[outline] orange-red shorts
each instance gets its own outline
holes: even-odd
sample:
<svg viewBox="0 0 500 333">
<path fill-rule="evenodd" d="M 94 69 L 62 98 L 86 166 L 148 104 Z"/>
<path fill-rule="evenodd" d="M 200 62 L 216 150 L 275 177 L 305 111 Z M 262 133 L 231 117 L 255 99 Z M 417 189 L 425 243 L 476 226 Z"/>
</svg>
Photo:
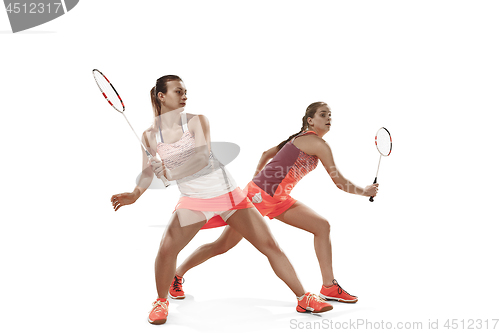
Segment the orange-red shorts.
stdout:
<svg viewBox="0 0 500 333">
<path fill-rule="evenodd" d="M 264 191 L 252 181 L 250 181 L 243 191 L 246 192 L 247 196 L 253 204 L 258 210 L 262 216 L 266 216 L 271 219 L 273 219 L 283 213 L 291 207 L 297 200 L 288 195 L 282 195 L 278 197 L 272 197 Z"/>
<path fill-rule="evenodd" d="M 254 207 L 244 192 L 239 187 L 231 192 L 215 197 L 207 199 L 202 199 L 182 196 L 176 206 L 174 211 L 184 209 L 201 212 L 207 220 L 207 223 L 200 229 L 208 229 L 227 225 L 226 221 L 236 210 Z M 186 221 L 180 221 L 181 226 L 187 225 L 198 221 L 197 219 L 190 220 Z"/>
<path fill-rule="evenodd" d="M 246 193 L 247 200 L 241 200 L 238 209 L 251 208 L 249 207 L 255 206 L 262 216 L 266 216 L 271 219 L 273 219 L 288 210 L 297 200 L 288 195 L 283 195 L 278 198 L 272 197 L 255 184 L 252 180 L 242 192 Z M 208 229 L 227 225 L 224 220 L 220 215 L 216 215 L 209 219 L 202 229 Z"/>
</svg>

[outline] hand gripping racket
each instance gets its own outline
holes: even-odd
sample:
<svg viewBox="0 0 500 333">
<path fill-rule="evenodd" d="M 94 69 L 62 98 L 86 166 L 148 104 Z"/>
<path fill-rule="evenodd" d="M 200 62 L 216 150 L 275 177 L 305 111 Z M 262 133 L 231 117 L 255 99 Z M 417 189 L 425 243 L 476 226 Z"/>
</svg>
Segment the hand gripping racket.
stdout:
<svg viewBox="0 0 500 333">
<path fill-rule="evenodd" d="M 146 154 L 150 162 L 154 157 L 149 153 L 131 125 L 124 113 L 125 107 L 123 101 L 115 88 L 102 72 L 96 69 L 92 71 L 95 80 L 102 94 L 109 104 L 117 111 L 122 114 L 140 143 Z M 166 188 L 170 185 L 169 181 L 162 174 L 161 178 Z"/>
<path fill-rule="evenodd" d="M 381 157 L 384 156 L 389 156 L 392 150 L 392 141 L 391 136 L 389 132 L 385 127 L 381 127 L 377 132 L 375 138 L 375 142 L 377 149 L 378 150 L 380 154 L 378 166 L 377 171 L 377 173 L 374 181 L 373 184 L 377 183 L 377 179 L 380 165 Z M 373 196 L 372 195 L 369 200 L 371 202 L 375 201 Z"/>
</svg>

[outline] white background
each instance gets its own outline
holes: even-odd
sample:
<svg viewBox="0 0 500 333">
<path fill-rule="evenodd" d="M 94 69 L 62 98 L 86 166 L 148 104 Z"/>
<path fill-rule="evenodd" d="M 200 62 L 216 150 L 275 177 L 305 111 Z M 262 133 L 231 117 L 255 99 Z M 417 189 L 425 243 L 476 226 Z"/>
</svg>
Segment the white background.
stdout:
<svg viewBox="0 0 500 333">
<path fill-rule="evenodd" d="M 161 329 L 173 332 L 297 331 L 293 325 L 322 325 L 322 331 L 333 331 L 334 324 L 365 319 L 374 323 L 422 322 L 424 330 L 430 321 L 464 320 L 467 329 L 470 319 L 491 320 L 500 316 L 497 300 L 500 296 L 498 260 L 499 246 L 497 132 L 500 83 L 500 4 L 496 1 L 307 1 L 99 1 L 83 0 L 63 17 L 21 33 L 11 34 L 7 14 L 0 10 L 0 97 L 2 157 L 0 327 L 2 332 L 143 332 Z M 324 216 L 331 222 L 335 276 L 344 288 L 361 299 L 357 304 L 333 304 L 335 309 L 320 316 L 295 313 L 295 297 L 273 273 L 265 258 L 245 241 L 225 255 L 215 258 L 185 275 L 186 301 L 172 301 L 167 326 L 155 327 L 146 323 L 150 305 L 155 298 L 154 261 L 161 235 L 179 195 L 177 189 L 149 190 L 134 204 L 114 212 L 109 201 L 112 194 L 133 190 L 141 165 L 140 148 L 123 118 L 104 103 L 90 71 L 98 67 L 114 82 L 125 102 L 129 119 L 139 133 L 149 126 L 152 116 L 148 93 L 157 78 L 168 73 L 182 76 L 188 88 L 188 112 L 205 114 L 211 122 L 212 141 L 232 141 L 241 147 L 240 155 L 228 168 L 241 187 L 250 180 L 261 153 L 299 130 L 302 116 L 308 104 L 320 100 L 329 103 L 333 112 L 332 131 L 325 136 L 344 175 L 362 187 L 373 182 L 379 157 L 372 140 L 378 127 L 387 126 L 394 139 L 393 155 L 383 159 L 379 175 L 380 191 L 375 202 L 337 190 L 320 164 L 291 194 Z M 289 257 L 306 289 L 317 294 L 322 282 L 310 235 L 276 221 L 267 221 L 282 248 Z M 223 229 L 201 231 L 179 256 L 179 262 L 198 246 L 216 238 Z"/>
</svg>

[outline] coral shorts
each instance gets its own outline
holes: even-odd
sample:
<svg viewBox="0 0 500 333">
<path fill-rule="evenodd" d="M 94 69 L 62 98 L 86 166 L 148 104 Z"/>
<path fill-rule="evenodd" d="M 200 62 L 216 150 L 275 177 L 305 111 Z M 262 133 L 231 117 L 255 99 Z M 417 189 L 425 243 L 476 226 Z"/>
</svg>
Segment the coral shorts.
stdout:
<svg viewBox="0 0 500 333">
<path fill-rule="evenodd" d="M 252 181 L 245 187 L 244 192 L 246 192 L 247 196 L 253 204 L 258 210 L 262 216 L 266 216 L 271 219 L 273 219 L 281 214 L 290 208 L 297 200 L 288 195 L 283 195 L 278 198 L 272 197 L 264 191 Z"/>
<path fill-rule="evenodd" d="M 184 226 L 196 223 L 202 220 L 207 220 L 207 223 L 200 229 L 208 229 L 227 225 L 226 220 L 235 212 L 239 209 L 244 209 L 253 207 L 253 205 L 244 193 L 247 193 L 238 187 L 231 192 L 215 197 L 206 199 L 202 198 L 195 198 L 182 195 L 174 211 L 179 211 L 179 221 L 182 227 Z M 190 211 L 197 214 L 186 213 L 186 211 Z"/>
<path fill-rule="evenodd" d="M 247 197 L 247 201 L 242 200 L 242 206 L 240 203 L 239 209 L 249 208 L 255 206 L 262 216 L 266 216 L 271 219 L 273 219 L 288 210 L 297 200 L 288 195 L 277 198 L 272 197 L 251 181 L 245 188 L 243 191 Z M 201 229 L 206 229 L 228 225 L 224 222 L 235 212 L 235 210 L 226 215 L 222 214 L 216 215 L 208 220 L 208 222 Z"/>
</svg>

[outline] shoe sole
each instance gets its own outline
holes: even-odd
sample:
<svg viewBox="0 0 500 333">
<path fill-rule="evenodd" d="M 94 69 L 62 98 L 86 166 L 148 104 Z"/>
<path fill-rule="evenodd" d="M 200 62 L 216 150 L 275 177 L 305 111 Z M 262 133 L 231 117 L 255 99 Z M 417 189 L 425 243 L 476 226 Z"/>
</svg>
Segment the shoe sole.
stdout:
<svg viewBox="0 0 500 333">
<path fill-rule="evenodd" d="M 161 325 L 165 323 L 166 321 L 166 319 L 162 320 L 151 321 L 148 317 L 148 321 L 150 324 L 157 325 Z"/>
<path fill-rule="evenodd" d="M 302 313 L 307 313 L 305 312 L 314 313 L 320 313 L 329 311 L 333 309 L 333 306 L 328 306 L 323 308 L 319 310 L 309 310 L 305 309 L 302 307 L 298 306 L 298 308 L 296 308 L 297 312 Z M 300 308 L 301 310 L 297 309 Z"/>
<path fill-rule="evenodd" d="M 186 297 L 184 296 L 179 296 L 175 297 L 173 296 L 169 293 L 168 295 L 173 299 L 183 299 Z"/>
<path fill-rule="evenodd" d="M 319 296 L 327 300 L 331 300 L 340 302 L 345 303 L 355 303 L 359 300 L 358 299 L 352 300 L 346 300 L 338 298 L 334 298 L 332 297 L 326 296 L 320 293 Z"/>
</svg>

